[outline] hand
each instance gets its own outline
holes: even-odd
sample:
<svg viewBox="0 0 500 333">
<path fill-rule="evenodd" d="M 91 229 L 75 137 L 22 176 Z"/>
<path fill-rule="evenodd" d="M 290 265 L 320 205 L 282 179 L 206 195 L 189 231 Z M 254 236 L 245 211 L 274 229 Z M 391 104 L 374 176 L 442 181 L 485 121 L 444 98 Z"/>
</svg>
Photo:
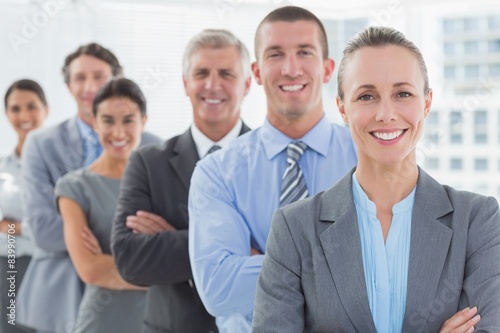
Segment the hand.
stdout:
<svg viewBox="0 0 500 333">
<path fill-rule="evenodd" d="M 252 247 L 251 248 L 251 256 L 256 255 L 258 255 L 263 254 L 261 252 L 256 249 Z"/>
<path fill-rule="evenodd" d="M 126 224 L 134 233 L 141 234 L 154 234 L 159 233 L 163 231 L 173 231 L 177 230 L 162 217 L 158 215 L 148 212 L 142 211 L 138 211 L 136 215 L 131 215 L 127 217 Z"/>
<path fill-rule="evenodd" d="M 22 226 L 21 222 L 4 219 L 5 220 L 0 220 L 0 233 L 9 234 L 7 233 L 12 234 L 12 230 L 11 225 L 14 224 L 13 233 L 13 235 L 20 236 L 22 231 Z"/>
<path fill-rule="evenodd" d="M 83 240 L 85 246 L 91 253 L 95 255 L 99 255 L 102 254 L 102 250 L 98 241 L 94 234 L 92 232 L 88 227 L 84 227 L 84 228 L 81 233 L 81 236 Z"/>
<path fill-rule="evenodd" d="M 475 330 L 474 325 L 478 323 L 480 319 L 480 315 L 476 315 L 477 311 L 477 307 L 472 308 L 467 307 L 454 315 L 443 324 L 439 333 L 470 333 Z"/>
</svg>

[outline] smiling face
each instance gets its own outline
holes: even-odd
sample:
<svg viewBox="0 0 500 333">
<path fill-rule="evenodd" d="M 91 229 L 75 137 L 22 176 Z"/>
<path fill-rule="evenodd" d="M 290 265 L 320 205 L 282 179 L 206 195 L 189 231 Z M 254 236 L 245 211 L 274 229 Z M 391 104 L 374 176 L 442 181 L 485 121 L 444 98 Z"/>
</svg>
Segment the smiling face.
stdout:
<svg viewBox="0 0 500 333">
<path fill-rule="evenodd" d="M 416 57 L 409 50 L 398 46 L 390 45 L 382 47 L 365 47 L 356 51 L 346 65 L 343 84 L 344 94 L 343 102 L 337 97 L 338 107 L 344 121 L 349 123 L 352 136 L 358 148 L 359 164 L 371 166 L 380 165 L 397 165 L 408 161 L 415 164 L 415 148 L 422 134 L 424 121 L 430 110 L 432 99 L 432 90 L 426 95 L 424 91 L 424 78 Z"/>
<path fill-rule="evenodd" d="M 92 107 L 93 101 L 97 93 L 113 76 L 111 66 L 106 62 L 90 55 L 82 55 L 73 60 L 69 66 L 69 81 L 67 85 L 72 95 L 77 103 L 79 117 L 85 122 L 89 124 L 91 123 L 92 115 Z"/>
<path fill-rule="evenodd" d="M 97 111 L 94 121 L 94 126 L 104 150 L 111 158 L 119 160 L 127 160 L 133 150 L 139 146 L 142 134 L 146 120 L 146 116 L 141 116 L 141 112 L 139 106 L 134 102 L 128 98 L 122 97 L 112 97 L 98 104 Z"/>
<path fill-rule="evenodd" d="M 268 119 L 273 123 L 272 119 L 290 120 L 304 118 L 315 124 L 323 116 L 322 93 L 322 86 L 329 81 L 334 69 L 334 62 L 330 59 L 323 59 L 320 38 L 320 29 L 315 22 L 301 20 L 293 22 L 287 22 L 279 21 L 266 23 L 259 29 L 259 48 L 257 52 L 257 62 L 252 64 L 252 70 L 258 84 L 263 85 L 267 97 Z"/>
<path fill-rule="evenodd" d="M 240 117 L 240 108 L 244 98 L 250 89 L 251 77 L 244 77 L 241 59 L 238 49 L 232 46 L 218 49 L 206 48 L 201 48 L 191 56 L 189 69 L 187 74 L 183 79 L 186 94 L 190 99 L 193 109 L 194 122 L 198 128 L 204 133 L 209 132 L 205 129 L 212 126 L 220 126 L 230 129 L 234 126 Z"/>
<path fill-rule="evenodd" d="M 23 90 L 15 89 L 10 94 L 7 100 L 6 114 L 9 121 L 18 135 L 20 141 L 24 141 L 25 138 L 28 132 L 41 126 L 48 115 L 48 108 L 40 99 L 37 94 L 29 90 Z"/>
</svg>

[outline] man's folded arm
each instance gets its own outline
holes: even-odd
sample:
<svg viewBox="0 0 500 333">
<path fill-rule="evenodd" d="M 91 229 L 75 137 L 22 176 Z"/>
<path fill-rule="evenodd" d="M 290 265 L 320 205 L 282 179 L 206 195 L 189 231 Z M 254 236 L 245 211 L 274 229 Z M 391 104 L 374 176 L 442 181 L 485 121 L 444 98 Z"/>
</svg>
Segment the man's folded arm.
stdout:
<svg viewBox="0 0 500 333">
<path fill-rule="evenodd" d="M 136 285 L 161 285 L 184 282 L 192 278 L 188 254 L 188 230 L 164 231 L 153 235 L 133 233 L 126 225 L 127 216 L 134 215 L 140 210 L 151 212 L 152 208 L 150 186 L 150 181 L 146 164 L 139 152 L 134 152 L 130 158 L 124 173 L 121 184 L 117 207 L 114 216 L 111 240 L 111 246 L 116 265 L 120 273 L 125 280 Z M 180 215 L 183 211 L 184 207 L 178 207 Z"/>
<path fill-rule="evenodd" d="M 229 192 L 222 182 L 222 176 L 203 161 L 196 168 L 192 177 L 189 198 L 189 214 L 190 218 L 189 239 L 189 252 L 193 274 L 198 292 L 208 312 L 215 316 L 226 316 L 236 313 L 248 314 L 252 312 L 255 294 L 255 287 L 262 263 L 263 255 L 257 255 L 251 256 L 250 231 L 243 218 L 235 207 L 234 202 Z"/>
</svg>

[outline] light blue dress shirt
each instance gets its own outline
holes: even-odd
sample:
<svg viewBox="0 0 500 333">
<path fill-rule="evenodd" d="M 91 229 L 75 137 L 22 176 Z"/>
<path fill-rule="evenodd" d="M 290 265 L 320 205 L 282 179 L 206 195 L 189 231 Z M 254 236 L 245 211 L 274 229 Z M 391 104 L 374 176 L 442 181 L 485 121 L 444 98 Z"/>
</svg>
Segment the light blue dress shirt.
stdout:
<svg viewBox="0 0 500 333">
<path fill-rule="evenodd" d="M 96 133 L 93 128 L 84 122 L 77 116 L 77 126 L 81 135 L 85 157 L 84 158 L 84 167 L 86 167 L 98 158 L 102 152 L 102 146 Z M 94 146 L 93 140 L 96 140 L 97 147 Z"/>
<path fill-rule="evenodd" d="M 363 264 L 369 304 L 377 332 L 384 333 L 398 333 L 402 330 L 406 301 L 411 231 L 411 221 L 416 188 L 404 199 L 392 207 L 393 217 L 385 244 L 381 226 L 376 214 L 376 206 L 367 196 L 361 187 L 354 172 L 352 178 L 353 196 L 357 213 L 363 260 Z"/>
<path fill-rule="evenodd" d="M 189 250 L 194 279 L 201 298 L 209 313 L 215 316 L 220 332 L 250 332 L 257 279 L 262 265 L 263 255 L 250 256 L 251 246 L 264 253 L 273 213 L 278 208 L 281 188 L 281 179 L 287 164 L 286 147 L 292 140 L 275 128 L 266 120 L 263 126 L 234 140 L 229 146 L 210 155 L 199 162 L 192 177 L 189 198 Z M 349 171 L 357 162 L 355 147 L 349 132 L 346 128 L 329 123 L 324 116 L 303 138 L 296 140 L 305 142 L 308 146 L 299 163 L 303 171 L 310 196 L 328 188 Z"/>
</svg>

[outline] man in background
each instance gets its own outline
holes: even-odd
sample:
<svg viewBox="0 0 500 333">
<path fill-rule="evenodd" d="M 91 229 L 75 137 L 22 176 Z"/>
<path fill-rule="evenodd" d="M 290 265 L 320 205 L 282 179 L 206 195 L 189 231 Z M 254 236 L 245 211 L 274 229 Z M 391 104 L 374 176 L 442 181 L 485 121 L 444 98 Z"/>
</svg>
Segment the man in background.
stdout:
<svg viewBox="0 0 500 333">
<path fill-rule="evenodd" d="M 117 58 L 111 51 L 96 43 L 80 46 L 76 51 L 67 56 L 62 70 L 65 82 L 77 105 L 77 115 L 59 124 L 30 133 L 26 141 L 22 159 L 22 175 L 24 183 L 27 222 L 31 228 L 36 246 L 35 251 L 19 291 L 18 312 L 17 323 L 44 332 L 66 333 L 70 331 L 75 319 L 82 295 L 83 285 L 74 268 L 67 252 L 63 234 L 63 222 L 55 207 L 54 188 L 58 178 L 71 171 L 90 165 L 99 155 L 102 149 L 97 136 L 91 125 L 93 100 L 100 88 L 111 79 L 122 74 L 122 68 Z M 148 133 L 143 133 L 141 144 L 161 142 L 159 138 Z"/>
<path fill-rule="evenodd" d="M 212 152 L 225 147 L 235 138 L 249 130 L 240 117 L 241 105 L 250 88 L 251 81 L 249 55 L 245 46 L 231 32 L 224 30 L 205 30 L 193 37 L 186 47 L 183 60 L 183 80 L 186 94 L 192 103 L 193 123 L 187 131 L 161 144 L 140 149 L 131 156 L 123 177 L 112 233 L 112 249 L 118 269 L 125 280 L 134 284 L 149 286 L 147 305 L 145 313 L 143 332 L 173 332 L 196 333 L 217 331 L 214 318 L 207 313 L 197 293 L 193 283 L 188 254 L 188 228 L 189 222 L 187 203 L 191 176 L 197 162 Z"/>
</svg>

